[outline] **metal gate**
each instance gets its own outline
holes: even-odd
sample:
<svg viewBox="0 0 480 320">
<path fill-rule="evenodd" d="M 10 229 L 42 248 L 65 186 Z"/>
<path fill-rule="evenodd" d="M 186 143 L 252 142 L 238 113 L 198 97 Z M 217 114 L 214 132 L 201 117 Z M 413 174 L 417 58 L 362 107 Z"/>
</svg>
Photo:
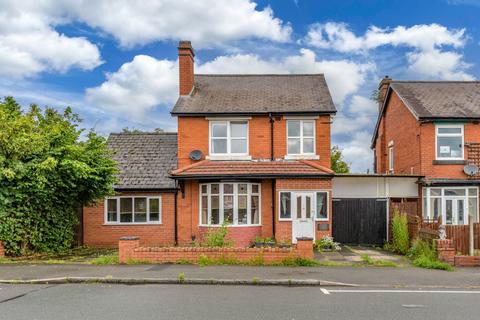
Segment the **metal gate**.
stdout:
<svg viewBox="0 0 480 320">
<path fill-rule="evenodd" d="M 387 235 L 387 199 L 357 198 L 343 198 L 341 199 L 333 199 L 332 218 L 332 234 L 335 241 L 345 244 L 355 244 L 382 245 L 386 241 Z"/>
</svg>

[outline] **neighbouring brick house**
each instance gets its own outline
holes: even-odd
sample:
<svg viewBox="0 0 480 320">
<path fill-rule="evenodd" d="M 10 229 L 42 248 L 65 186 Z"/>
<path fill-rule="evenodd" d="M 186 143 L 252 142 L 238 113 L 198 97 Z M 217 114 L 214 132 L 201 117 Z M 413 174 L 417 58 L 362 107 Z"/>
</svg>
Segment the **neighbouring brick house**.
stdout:
<svg viewBox="0 0 480 320">
<path fill-rule="evenodd" d="M 422 210 L 424 218 L 437 220 L 440 216 L 444 224 L 459 225 L 467 224 L 470 213 L 478 223 L 478 187 L 480 183 L 478 168 L 480 161 L 480 81 L 395 81 L 387 77 L 381 81 L 379 88 L 380 111 L 371 145 L 375 155 L 375 172 L 380 173 L 420 175 L 424 177 L 419 181 L 423 200 Z"/>
<path fill-rule="evenodd" d="M 331 117 L 336 111 L 324 77 L 320 74 L 296 75 L 199 75 L 194 73 L 194 52 L 189 42 L 183 41 L 179 43 L 180 96 L 172 111 L 178 122 L 178 134 L 167 133 L 149 134 L 112 134 L 108 141 L 110 147 L 117 152 L 115 156 L 121 171 L 119 184 L 115 186 L 118 196 L 106 199 L 94 207 L 84 208 L 84 243 L 88 245 L 115 246 L 121 236 L 139 236 L 144 243 L 163 245 L 188 244 L 195 240 L 201 240 L 206 231 L 227 222 L 230 236 L 237 246 L 248 246 L 257 236 L 296 242 L 297 237 L 319 237 L 331 234 L 331 200 L 333 172 L 330 168 L 330 133 Z"/>
</svg>

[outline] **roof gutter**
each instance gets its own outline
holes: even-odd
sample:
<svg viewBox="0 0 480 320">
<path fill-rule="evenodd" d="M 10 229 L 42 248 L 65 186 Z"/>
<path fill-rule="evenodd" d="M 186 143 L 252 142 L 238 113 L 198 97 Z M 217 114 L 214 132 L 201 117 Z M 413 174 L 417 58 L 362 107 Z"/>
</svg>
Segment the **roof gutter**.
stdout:
<svg viewBox="0 0 480 320">
<path fill-rule="evenodd" d="M 191 175 L 171 176 L 172 179 L 179 180 L 184 180 L 207 179 L 239 179 L 246 178 L 244 179 L 255 178 L 261 179 L 266 178 L 320 178 L 331 179 L 335 174 L 238 174 L 232 175 L 226 174 L 228 175 Z"/>
</svg>

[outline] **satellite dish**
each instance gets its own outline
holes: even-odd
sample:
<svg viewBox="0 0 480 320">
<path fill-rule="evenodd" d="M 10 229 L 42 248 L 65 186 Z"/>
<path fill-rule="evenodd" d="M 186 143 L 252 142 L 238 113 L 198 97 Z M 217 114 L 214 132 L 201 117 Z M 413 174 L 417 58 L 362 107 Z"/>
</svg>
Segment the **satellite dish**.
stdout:
<svg viewBox="0 0 480 320">
<path fill-rule="evenodd" d="M 196 161 L 200 160 L 201 159 L 203 155 L 201 151 L 199 150 L 194 150 L 190 152 L 189 156 L 191 160 Z"/>
<path fill-rule="evenodd" d="M 471 176 L 476 175 L 479 171 L 479 167 L 475 165 L 465 165 L 463 170 L 466 175 Z"/>
</svg>

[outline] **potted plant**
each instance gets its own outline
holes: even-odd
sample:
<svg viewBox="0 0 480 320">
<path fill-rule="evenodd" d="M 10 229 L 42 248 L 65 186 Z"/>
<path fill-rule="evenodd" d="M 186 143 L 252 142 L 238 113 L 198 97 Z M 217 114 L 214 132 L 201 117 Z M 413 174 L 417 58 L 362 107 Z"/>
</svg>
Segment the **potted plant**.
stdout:
<svg viewBox="0 0 480 320">
<path fill-rule="evenodd" d="M 271 238 L 266 238 L 265 241 L 265 246 L 270 247 L 275 247 L 275 239 Z"/>
<path fill-rule="evenodd" d="M 262 238 L 257 236 L 255 239 L 255 247 L 256 247 L 260 248 L 265 246 L 265 240 Z"/>
<path fill-rule="evenodd" d="M 315 248 L 316 248 L 318 252 L 322 252 L 337 251 L 341 250 L 340 244 L 337 242 L 335 242 L 331 236 L 324 236 L 319 240 L 315 241 Z"/>
<path fill-rule="evenodd" d="M 290 248 L 291 246 L 291 241 L 289 240 L 282 240 L 278 243 L 278 247 L 281 248 Z"/>
</svg>

